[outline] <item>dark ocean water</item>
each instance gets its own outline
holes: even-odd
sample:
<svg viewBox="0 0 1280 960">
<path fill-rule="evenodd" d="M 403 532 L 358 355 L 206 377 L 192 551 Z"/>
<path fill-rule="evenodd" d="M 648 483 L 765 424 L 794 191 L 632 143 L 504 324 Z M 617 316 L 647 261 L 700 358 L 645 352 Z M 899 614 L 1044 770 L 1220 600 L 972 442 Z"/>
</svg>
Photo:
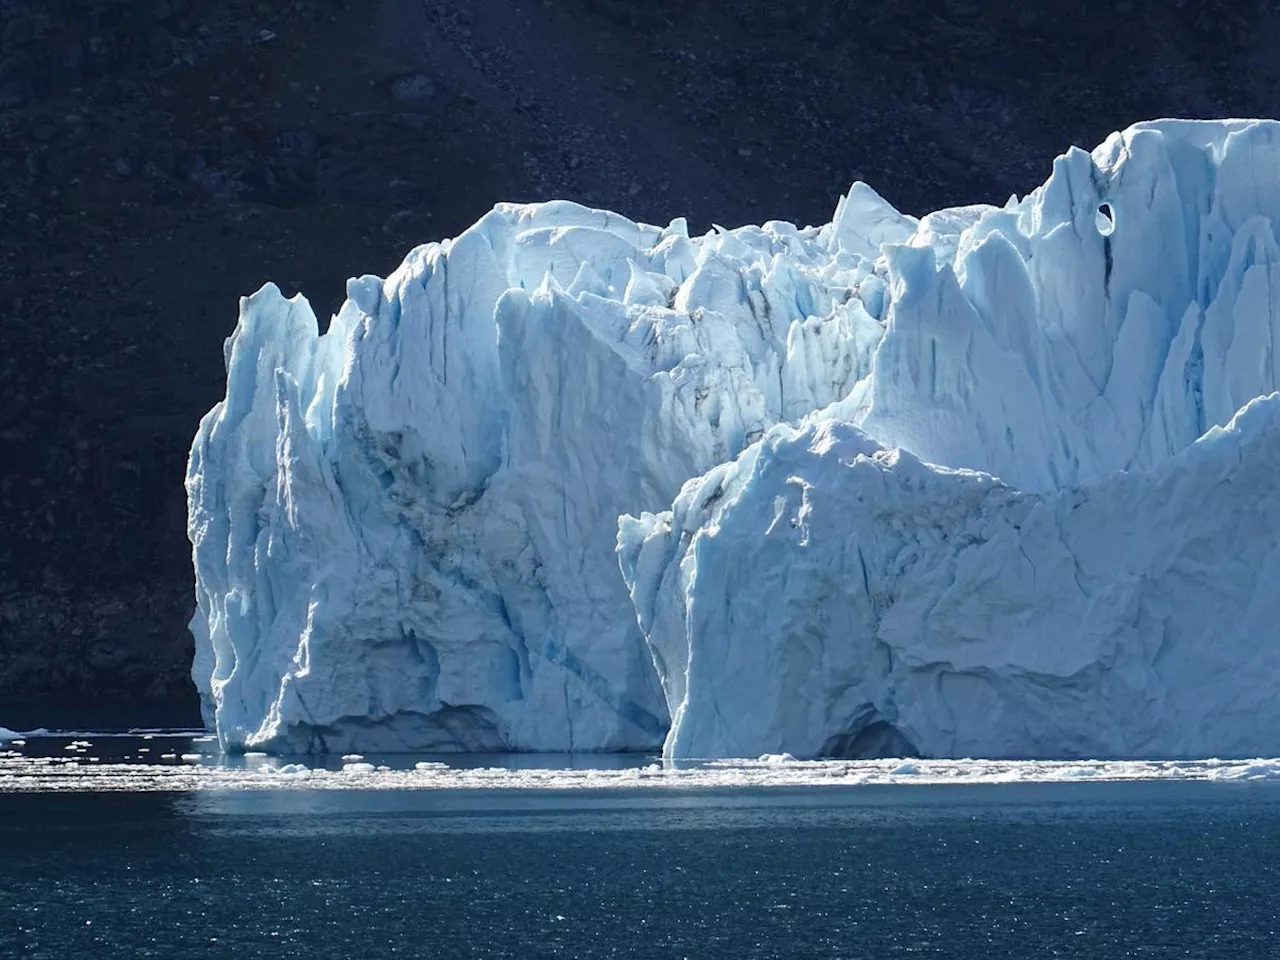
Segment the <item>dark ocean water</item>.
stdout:
<svg viewBox="0 0 1280 960">
<path fill-rule="evenodd" d="M 0 955 L 6 958 L 225 957 L 381 958 L 394 957 L 884 958 L 1277 958 L 1280 952 L 1280 788 L 1263 784 L 1109 783 L 685 792 L 428 791 L 420 792 L 235 792 L 0 795 Z"/>
</svg>

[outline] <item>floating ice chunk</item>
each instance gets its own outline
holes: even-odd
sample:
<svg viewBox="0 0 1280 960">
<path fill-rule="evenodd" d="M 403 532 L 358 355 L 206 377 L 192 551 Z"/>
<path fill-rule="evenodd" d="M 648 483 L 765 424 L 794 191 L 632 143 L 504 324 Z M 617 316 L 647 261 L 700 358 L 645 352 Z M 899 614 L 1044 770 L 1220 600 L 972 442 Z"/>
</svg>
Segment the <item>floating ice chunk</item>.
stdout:
<svg viewBox="0 0 1280 960">
<path fill-rule="evenodd" d="M 903 761 L 885 760 L 764 764 L 755 759 L 662 768 L 661 777 L 640 769 L 452 768 L 425 777 L 421 771 L 386 769 L 367 765 L 353 771 L 315 768 L 306 773 L 284 774 L 269 765 L 253 768 L 201 765 L 103 763 L 93 766 L 67 758 L 36 758 L 0 754 L 0 792 L 40 790 L 202 790 L 253 789 L 276 790 L 450 789 L 467 790 L 621 790 L 637 788 L 667 790 L 805 788 L 855 790 L 866 784 L 905 784 L 922 789 L 938 784 L 1057 783 L 1075 779 L 1103 782 L 1181 781 L 1246 785 L 1280 780 L 1280 761 L 1271 759 L 1158 762 L 1140 761 L 1096 761 L 1087 765 L 1096 769 L 1095 777 L 1073 778 L 1070 771 L 1082 769 L 1080 763 L 1055 761 L 974 761 L 912 760 L 915 773 L 900 772 Z"/>
<path fill-rule="evenodd" d="M 364 775 L 376 773 L 376 768 L 373 764 L 365 762 L 349 762 L 342 765 L 342 772 L 346 774 L 355 775 Z"/>
<path fill-rule="evenodd" d="M 21 735 L 16 732 L 0 726 L 0 742 L 4 742 L 18 739 Z"/>
<path fill-rule="evenodd" d="M 1075 778 L 1096 778 L 1099 772 L 1097 767 L 1088 765 L 1082 766 L 1074 766 L 1064 769 L 1061 773 L 1062 777 Z"/>
<path fill-rule="evenodd" d="M 1280 761 L 1272 760 L 1256 760 L 1244 765 L 1223 767 L 1218 773 L 1218 779 L 1241 780 L 1265 780 L 1280 779 Z"/>
</svg>

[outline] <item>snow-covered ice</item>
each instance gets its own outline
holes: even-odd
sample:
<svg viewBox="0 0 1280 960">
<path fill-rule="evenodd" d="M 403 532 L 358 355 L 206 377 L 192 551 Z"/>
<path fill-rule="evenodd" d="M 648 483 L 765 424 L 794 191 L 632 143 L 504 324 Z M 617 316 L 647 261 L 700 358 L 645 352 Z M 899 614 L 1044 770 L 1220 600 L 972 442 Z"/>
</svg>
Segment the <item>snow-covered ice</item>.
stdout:
<svg viewBox="0 0 1280 960">
<path fill-rule="evenodd" d="M 1279 507 L 1267 481 L 1278 464 L 1275 335 L 1280 322 L 1280 125 L 1263 121 L 1156 121 L 1059 158 L 1047 183 L 1026 198 L 905 217 L 861 183 L 841 200 L 831 224 L 803 229 L 779 222 L 689 237 L 681 220 L 661 229 L 566 203 L 501 205 L 456 240 L 417 248 L 391 277 L 351 280 L 346 303 L 322 336 L 305 299 L 284 300 L 272 285 L 242 302 L 240 324 L 227 345 L 228 396 L 205 417 L 193 446 L 187 480 L 197 585 L 195 678 L 222 745 L 328 751 L 645 749 L 665 739 L 668 756 L 857 755 L 1256 755 L 1274 751 Z"/>
</svg>

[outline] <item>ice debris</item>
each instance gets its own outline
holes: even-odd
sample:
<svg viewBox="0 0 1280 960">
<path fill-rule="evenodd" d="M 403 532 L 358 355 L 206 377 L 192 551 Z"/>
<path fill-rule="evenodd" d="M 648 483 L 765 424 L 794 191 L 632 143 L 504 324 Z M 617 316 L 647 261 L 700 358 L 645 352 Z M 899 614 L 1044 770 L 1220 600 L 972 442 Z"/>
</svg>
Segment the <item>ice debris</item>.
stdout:
<svg viewBox="0 0 1280 960">
<path fill-rule="evenodd" d="M 781 764 L 750 760 L 608 769 L 450 766 L 433 762 L 407 770 L 366 764 L 334 770 L 295 764 L 249 768 L 214 765 L 100 763 L 94 766 L 0 752 L 0 795 L 18 792 L 202 791 L 377 790 L 457 791 L 532 790 L 658 790 L 671 792 L 726 789 L 815 788 L 824 790 L 856 789 L 869 785 L 921 786 L 978 784 L 1114 782 L 1280 783 L 1280 760 L 1255 758 L 1232 761 L 1216 759 L 1173 762 L 1097 760 L 1086 764 L 1055 761 L 918 760 L 796 761 Z"/>
</svg>

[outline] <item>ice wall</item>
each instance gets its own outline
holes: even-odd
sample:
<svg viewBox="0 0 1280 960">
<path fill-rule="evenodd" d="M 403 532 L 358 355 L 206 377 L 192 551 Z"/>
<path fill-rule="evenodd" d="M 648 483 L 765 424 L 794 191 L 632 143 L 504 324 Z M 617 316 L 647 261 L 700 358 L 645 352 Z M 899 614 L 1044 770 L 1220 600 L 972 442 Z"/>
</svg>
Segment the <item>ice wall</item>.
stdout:
<svg viewBox="0 0 1280 960">
<path fill-rule="evenodd" d="M 661 229 L 571 204 L 501 205 L 456 239 L 415 249 L 391 277 L 351 280 L 346 303 L 322 336 L 307 303 L 268 286 L 247 300 L 227 349 L 228 396 L 206 416 L 193 445 L 187 481 L 196 581 L 196 681 L 223 746 L 319 750 L 611 750 L 665 747 L 671 754 L 973 752 L 1007 755 L 1266 751 L 1276 586 L 1269 545 L 1279 535 L 1266 485 L 1275 402 L 1276 379 L 1280 124 L 1157 121 L 1059 157 L 1047 182 L 1026 198 L 906 218 L 861 183 L 840 201 L 831 224 L 803 229 L 779 222 L 689 237 L 681 220 Z"/>
<path fill-rule="evenodd" d="M 456 240 L 417 248 L 391 277 L 351 280 L 348 299 L 323 336 L 304 299 L 285 300 L 271 284 L 242 302 L 240 322 L 227 347 L 228 395 L 205 418 L 193 445 L 187 481 L 198 597 L 194 678 L 224 747 L 269 746 L 297 750 L 606 750 L 656 748 L 668 728 L 666 706 L 613 556 L 619 513 L 668 505 L 685 480 L 733 456 L 780 419 L 793 419 L 844 396 L 867 370 L 882 328 L 884 268 L 861 254 L 886 240 L 904 240 L 916 225 L 861 185 L 850 195 L 864 221 L 805 231 L 780 222 L 689 238 L 681 220 L 662 230 L 570 204 L 501 205 Z"/>
<path fill-rule="evenodd" d="M 1187 757 L 1272 755 L 1280 725 L 1280 700 L 1273 695 L 1280 672 L 1280 496 L 1280 394 L 1252 402 L 1224 428 L 1215 428 L 1181 454 L 1150 470 L 1118 473 L 1090 487 L 1069 487 L 1047 494 L 1024 493 L 985 474 L 928 465 L 902 450 L 884 449 L 848 423 L 825 420 L 798 431 L 780 425 L 740 457 L 685 488 L 671 513 L 623 522 L 623 567 L 663 676 L 675 721 L 665 751 L 675 757 L 755 756 L 786 751 L 798 756 L 1067 757 Z"/>
<path fill-rule="evenodd" d="M 1047 184 L 1021 202 L 925 217 L 911 241 L 884 249 L 891 306 L 870 375 L 846 400 L 813 415 L 800 434 L 781 426 L 737 460 L 686 486 L 671 512 L 622 519 L 618 552 L 674 718 L 665 749 L 674 756 L 748 755 L 773 751 L 869 755 L 918 751 L 933 756 L 1268 755 L 1276 750 L 1273 692 L 1280 675 L 1276 398 L 1276 363 L 1280 124 L 1162 121 L 1116 134 L 1090 155 L 1075 149 L 1057 160 Z"/>
</svg>

